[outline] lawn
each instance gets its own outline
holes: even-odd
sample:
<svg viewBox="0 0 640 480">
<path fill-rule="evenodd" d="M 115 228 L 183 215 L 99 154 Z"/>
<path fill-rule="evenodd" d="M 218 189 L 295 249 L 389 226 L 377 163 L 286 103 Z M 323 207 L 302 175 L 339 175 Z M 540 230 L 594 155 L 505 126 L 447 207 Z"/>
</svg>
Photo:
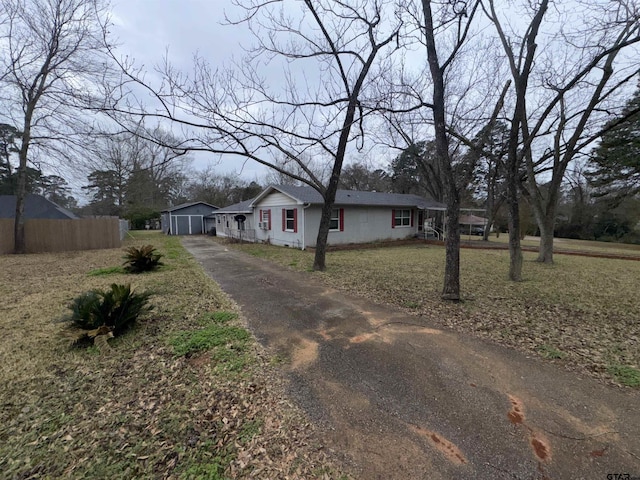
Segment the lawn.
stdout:
<svg viewBox="0 0 640 480">
<path fill-rule="evenodd" d="M 243 326 L 236 307 L 179 244 L 178 239 L 144 231 L 127 241 L 127 246 L 153 243 L 163 255 L 164 266 L 155 272 L 128 276 L 121 269 L 123 251 L 119 249 L 51 254 L 0 256 L 0 327 L 4 335 L 0 347 L 0 470 L 2 478 L 160 478 L 185 479 L 260 478 L 338 478 L 338 466 L 319 446 L 319 440 L 304 417 L 286 399 L 277 366 L 259 348 Z M 110 349 L 70 347 L 63 325 L 54 321 L 66 313 L 68 302 L 81 293 L 94 288 L 104 289 L 113 283 L 131 283 L 136 292 L 151 290 L 154 309 L 143 317 L 131 331 L 110 341 Z"/>
<path fill-rule="evenodd" d="M 524 253 L 524 281 L 516 284 L 507 280 L 509 256 L 507 251 L 466 249 L 461 250 L 461 285 L 464 302 L 452 304 L 440 299 L 444 269 L 444 248 L 430 244 L 400 247 L 330 252 L 327 257 L 327 272 L 312 273 L 331 286 L 381 302 L 396 306 L 412 314 L 423 316 L 442 326 L 483 337 L 548 359 L 607 381 L 627 386 L 640 386 L 640 262 L 636 261 L 563 255 L 556 255 L 554 266 L 535 263 L 536 253 Z M 245 245 L 236 246 L 248 253 L 268 259 L 289 268 L 311 271 L 314 253 L 265 245 Z M 581 244 L 588 249 L 603 247 Z"/>
</svg>

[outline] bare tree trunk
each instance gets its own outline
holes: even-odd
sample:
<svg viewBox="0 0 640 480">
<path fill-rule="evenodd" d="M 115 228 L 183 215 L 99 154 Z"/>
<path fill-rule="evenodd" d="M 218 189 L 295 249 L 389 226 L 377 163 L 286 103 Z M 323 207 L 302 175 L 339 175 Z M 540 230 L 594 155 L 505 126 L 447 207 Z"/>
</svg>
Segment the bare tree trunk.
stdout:
<svg viewBox="0 0 640 480">
<path fill-rule="evenodd" d="M 517 183 L 509 179 L 508 182 L 507 201 L 508 205 L 509 250 L 510 254 L 509 279 L 513 281 L 522 281 L 522 272 L 523 258 L 521 246 L 520 227 L 520 221 L 518 195 Z"/>
<path fill-rule="evenodd" d="M 487 196 L 487 203 L 486 207 L 485 214 L 487 218 L 487 223 L 484 230 L 483 235 L 483 241 L 487 242 L 488 240 L 491 227 L 494 217 L 495 193 L 495 189 L 492 180 L 490 171 L 489 178 L 489 182 Z"/>
<path fill-rule="evenodd" d="M 553 263 L 553 253 L 554 235 L 555 217 L 550 218 L 546 217 L 543 221 L 537 224 L 540 230 L 540 238 L 539 253 L 536 261 L 539 262 L 549 264 Z"/>
<path fill-rule="evenodd" d="M 447 208 L 445 247 L 446 254 L 444 282 L 442 294 L 443 299 L 456 301 L 460 300 L 460 228 L 459 224 L 460 206 L 459 195 L 454 176 L 449 154 L 447 131 L 445 119 L 444 72 L 439 62 L 435 42 L 435 34 L 430 0 L 422 0 L 425 23 L 425 32 L 428 61 L 433 83 L 433 109 L 436 149 L 444 179 L 445 196 Z"/>
<path fill-rule="evenodd" d="M 18 254 L 22 254 L 26 253 L 25 223 L 24 214 L 24 210 L 26 198 L 27 159 L 31 138 L 31 126 L 35 104 L 34 102 L 28 102 L 26 110 L 23 131 L 21 137 L 21 146 L 19 154 L 18 178 L 16 196 L 16 207 L 14 227 L 14 253 Z"/>
<path fill-rule="evenodd" d="M 20 159 L 20 165 L 18 169 L 18 179 L 16 195 L 16 206 L 14 228 L 14 253 L 18 254 L 22 254 L 26 253 L 26 247 L 24 211 L 26 196 L 26 161 L 24 167 L 23 164 L 22 159 Z"/>
<path fill-rule="evenodd" d="M 326 251 L 328 244 L 328 235 L 330 227 L 330 222 L 331 212 L 333 208 L 333 202 L 327 202 L 326 199 L 322 207 L 320 224 L 316 242 L 316 246 L 314 259 L 313 270 L 316 271 L 324 271 L 326 268 Z"/>
</svg>

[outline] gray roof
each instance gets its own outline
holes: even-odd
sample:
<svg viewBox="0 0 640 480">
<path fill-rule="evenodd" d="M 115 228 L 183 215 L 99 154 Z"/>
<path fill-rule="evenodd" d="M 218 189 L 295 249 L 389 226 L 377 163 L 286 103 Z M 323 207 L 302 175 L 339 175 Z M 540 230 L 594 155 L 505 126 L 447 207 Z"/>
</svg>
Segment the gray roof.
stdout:
<svg viewBox="0 0 640 480">
<path fill-rule="evenodd" d="M 247 200 L 234 204 L 221 208 L 217 210 L 213 214 L 206 217 L 206 218 L 210 218 L 219 213 L 251 213 L 252 211 L 251 203 L 256 199 L 254 198 Z"/>
<path fill-rule="evenodd" d="M 381 206 L 390 207 L 413 207 L 421 209 L 444 210 L 446 205 L 430 199 L 426 199 L 418 195 L 410 194 L 387 193 L 379 192 L 370 192 L 346 190 L 338 190 L 336 194 L 335 205 Z M 320 192 L 309 186 L 272 185 L 260 194 L 257 198 L 263 197 L 263 193 L 272 188 L 292 197 L 302 203 L 317 204 L 323 204 L 323 199 Z"/>
<path fill-rule="evenodd" d="M 179 210 L 200 204 L 205 205 L 213 209 L 218 209 L 218 207 L 201 201 L 197 201 L 195 202 L 190 202 L 181 204 L 176 206 L 170 207 L 162 211 L 162 213 L 167 212 L 172 212 L 178 210 Z"/>
<path fill-rule="evenodd" d="M 25 197 L 24 219 L 77 219 L 78 217 L 68 210 L 50 201 L 41 195 L 29 194 Z M 16 202 L 16 195 L 0 195 L 0 218 L 15 218 Z"/>
</svg>

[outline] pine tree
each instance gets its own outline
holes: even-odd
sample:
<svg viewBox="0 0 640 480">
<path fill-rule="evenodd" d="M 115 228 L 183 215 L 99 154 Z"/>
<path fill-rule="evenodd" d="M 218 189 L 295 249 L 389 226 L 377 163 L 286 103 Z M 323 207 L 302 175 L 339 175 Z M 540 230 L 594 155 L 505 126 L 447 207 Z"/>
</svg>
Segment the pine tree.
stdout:
<svg viewBox="0 0 640 480">
<path fill-rule="evenodd" d="M 640 194 L 640 90 L 639 88 L 628 102 L 621 116 L 609 122 L 607 131 L 602 135 L 600 143 L 594 152 L 591 165 L 592 169 L 587 175 L 594 189 L 595 196 L 604 197 L 610 200 L 613 205 L 617 205 L 626 198 Z"/>
</svg>

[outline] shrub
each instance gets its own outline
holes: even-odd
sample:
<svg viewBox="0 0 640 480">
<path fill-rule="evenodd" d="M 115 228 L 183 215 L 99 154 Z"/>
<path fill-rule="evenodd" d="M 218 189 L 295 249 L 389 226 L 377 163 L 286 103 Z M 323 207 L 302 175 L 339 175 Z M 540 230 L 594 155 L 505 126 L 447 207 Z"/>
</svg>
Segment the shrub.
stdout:
<svg viewBox="0 0 640 480">
<path fill-rule="evenodd" d="M 134 293 L 129 285 L 112 284 L 107 291 L 93 290 L 82 294 L 74 299 L 69 306 L 71 313 L 61 319 L 63 321 L 70 322 L 73 327 L 80 330 L 79 335 L 74 339 L 77 341 L 85 337 L 93 338 L 106 334 L 117 335 L 132 325 L 141 314 L 152 309 L 148 302 L 151 293 Z"/>
<path fill-rule="evenodd" d="M 159 261 L 162 255 L 158 253 L 152 245 L 145 245 L 138 248 L 134 246 L 130 247 L 125 250 L 126 253 L 124 257 L 125 261 L 123 264 L 126 271 L 130 273 L 139 273 L 153 270 L 163 264 Z"/>
</svg>

